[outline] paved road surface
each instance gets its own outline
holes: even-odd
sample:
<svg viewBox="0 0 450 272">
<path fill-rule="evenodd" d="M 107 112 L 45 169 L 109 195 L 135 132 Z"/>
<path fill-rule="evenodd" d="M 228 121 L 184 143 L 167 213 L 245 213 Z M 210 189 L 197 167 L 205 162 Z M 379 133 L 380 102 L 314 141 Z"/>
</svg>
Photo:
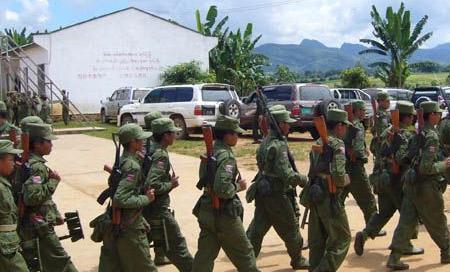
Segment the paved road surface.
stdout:
<svg viewBox="0 0 450 272">
<path fill-rule="evenodd" d="M 99 192 L 105 187 L 107 176 L 102 170 L 104 163 L 113 164 L 114 152 L 113 144 L 108 140 L 82 135 L 64 135 L 54 142 L 54 153 L 48 157 L 50 167 L 58 171 L 62 177 L 62 181 L 55 195 L 55 200 L 62 212 L 78 210 L 82 218 L 86 239 L 76 243 L 65 241 L 63 243 L 79 270 L 85 272 L 97 271 L 100 244 L 92 242 L 89 237 L 91 233 L 89 226 L 89 221 L 102 212 L 104 208 L 97 204 L 95 200 Z M 199 160 L 195 158 L 171 153 L 171 159 L 176 172 L 180 177 L 180 186 L 172 194 L 172 206 L 176 212 L 176 217 L 187 240 L 190 251 L 194 255 L 196 251 L 197 239 L 199 230 L 196 218 L 192 215 L 191 210 L 201 193 L 195 187 L 198 177 L 198 168 Z M 340 271 L 386 271 L 385 264 L 389 252 L 387 248 L 391 240 L 393 231 L 398 219 L 397 215 L 386 227 L 388 236 L 368 241 L 365 254 L 362 258 L 355 255 L 352 247 Z M 257 262 L 262 271 L 291 271 L 289 264 L 289 259 L 282 242 L 272 229 L 265 238 L 262 250 Z M 404 258 L 411 267 L 411 271 L 450 271 L 450 265 L 445 266 L 439 265 L 440 257 L 438 248 L 434 245 L 426 231 L 421 227 L 418 240 L 413 241 L 414 244 L 425 248 L 425 255 Z M 351 226 L 352 236 L 364 226 L 362 214 L 353 199 L 349 199 L 346 205 Z M 236 271 L 222 251 L 216 261 L 215 271 Z M 254 207 L 245 203 L 244 225 L 248 226 L 253 214 Z M 256 172 L 241 169 L 242 176 L 250 181 Z M 299 169 L 304 174 L 307 170 L 308 162 L 298 162 Z M 159 267 L 159 271 L 176 271 L 175 266 L 170 266 Z M 60 226 L 56 232 L 63 234 L 66 230 Z M 307 237 L 307 230 L 302 230 L 303 237 Z M 245 202 L 244 193 L 241 193 L 241 199 Z"/>
</svg>

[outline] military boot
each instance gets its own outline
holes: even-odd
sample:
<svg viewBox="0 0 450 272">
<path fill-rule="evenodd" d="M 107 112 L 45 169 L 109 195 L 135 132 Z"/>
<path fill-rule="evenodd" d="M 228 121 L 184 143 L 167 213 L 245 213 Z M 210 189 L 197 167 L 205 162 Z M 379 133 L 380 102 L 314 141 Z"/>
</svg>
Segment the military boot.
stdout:
<svg viewBox="0 0 450 272">
<path fill-rule="evenodd" d="M 160 266 L 168 264 L 171 264 L 171 261 L 166 257 L 163 249 L 159 247 L 155 247 L 154 250 L 155 256 L 154 261 L 155 265 Z"/>
<path fill-rule="evenodd" d="M 301 256 L 300 257 L 300 258 L 291 261 L 291 267 L 295 270 L 308 270 L 310 266 L 309 261 L 305 258 Z"/>
<path fill-rule="evenodd" d="M 355 252 L 358 256 L 362 256 L 364 252 L 364 248 L 365 242 L 367 239 L 367 235 L 364 231 L 360 231 L 359 233 L 358 231 L 355 237 L 354 248 Z"/>
<path fill-rule="evenodd" d="M 424 254 L 424 249 L 422 248 L 417 248 L 415 247 L 411 244 L 410 244 L 408 249 L 404 252 L 403 251 L 403 255 L 407 256 L 414 255 L 419 255 Z"/>
<path fill-rule="evenodd" d="M 391 269 L 394 270 L 407 270 L 409 269 L 409 265 L 404 263 L 400 261 L 401 254 L 400 254 L 396 252 L 392 251 L 390 255 L 386 266 Z"/>
<path fill-rule="evenodd" d="M 450 249 L 448 248 L 449 249 L 441 250 L 441 264 L 449 264 L 450 262 Z"/>
</svg>

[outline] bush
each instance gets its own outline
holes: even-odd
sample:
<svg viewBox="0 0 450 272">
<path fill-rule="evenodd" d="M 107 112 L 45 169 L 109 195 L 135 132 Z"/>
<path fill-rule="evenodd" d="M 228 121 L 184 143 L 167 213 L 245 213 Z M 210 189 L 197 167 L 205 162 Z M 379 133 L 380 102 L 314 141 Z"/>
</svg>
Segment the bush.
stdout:
<svg viewBox="0 0 450 272">
<path fill-rule="evenodd" d="M 366 72 L 363 67 L 359 66 L 356 67 L 348 69 L 342 71 L 340 77 L 342 86 L 348 88 L 357 88 L 362 89 L 367 87 L 370 85 L 369 80 L 369 78 Z"/>
<path fill-rule="evenodd" d="M 199 61 L 192 61 L 187 63 L 183 63 L 169 67 L 161 75 L 161 80 L 163 85 L 180 84 L 194 84 L 208 82 L 215 82 L 216 79 L 215 74 L 207 72 L 201 70 Z"/>
<path fill-rule="evenodd" d="M 450 74 L 449 74 L 446 80 L 446 83 L 450 85 Z"/>
</svg>

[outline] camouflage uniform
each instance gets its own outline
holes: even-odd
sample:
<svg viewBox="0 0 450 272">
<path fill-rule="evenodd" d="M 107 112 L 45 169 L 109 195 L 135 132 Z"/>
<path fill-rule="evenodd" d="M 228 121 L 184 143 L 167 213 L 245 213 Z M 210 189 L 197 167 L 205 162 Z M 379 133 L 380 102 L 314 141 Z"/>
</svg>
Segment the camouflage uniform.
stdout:
<svg viewBox="0 0 450 272">
<path fill-rule="evenodd" d="M 70 106 L 67 92 L 64 89 L 62 92 L 62 118 L 65 125 L 68 125 L 70 119 L 69 110 L 69 106 Z"/>
<path fill-rule="evenodd" d="M 441 263 L 450 263 L 450 245 L 449 232 L 447 226 L 447 219 L 444 210 L 444 202 L 442 194 L 442 176 L 448 169 L 443 162 L 441 162 L 438 154 L 439 148 L 439 137 L 436 129 L 426 121 L 423 131 L 423 145 L 419 144 L 421 151 L 413 159 L 411 170 L 407 170 L 404 176 L 404 195 L 400 212 L 400 218 L 390 246 L 391 252 L 387 265 L 389 268 L 398 269 L 408 269 L 409 266 L 399 261 L 402 253 L 408 249 L 409 241 L 413 236 L 419 219 L 420 218 L 433 240 L 441 250 Z M 436 102 L 422 102 L 421 107 L 425 113 L 437 112 L 441 112 Z M 412 170 L 415 170 L 415 174 L 412 174 Z"/>
<path fill-rule="evenodd" d="M 0 136 L 2 135 L 9 134 L 9 133 L 11 130 L 15 130 L 17 134 L 21 134 L 21 130 L 12 124 L 6 119 L 0 118 Z M 0 113 L 7 114 L 7 109 L 5 103 L 2 101 L 0 101 Z"/>
<path fill-rule="evenodd" d="M 42 98 L 42 103 L 40 112 L 39 113 L 39 117 L 46 123 L 51 124 L 52 122 L 52 120 L 50 116 L 51 109 L 50 108 L 50 104 L 47 98 L 45 97 Z"/>
</svg>

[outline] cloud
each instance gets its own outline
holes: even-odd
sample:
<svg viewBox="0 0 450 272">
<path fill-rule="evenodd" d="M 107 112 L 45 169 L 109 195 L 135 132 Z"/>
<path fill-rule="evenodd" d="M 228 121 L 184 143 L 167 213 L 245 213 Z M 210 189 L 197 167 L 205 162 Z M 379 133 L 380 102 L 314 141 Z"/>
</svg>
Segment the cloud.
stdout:
<svg viewBox="0 0 450 272">
<path fill-rule="evenodd" d="M 38 30 L 47 24 L 51 16 L 50 15 L 49 4 L 48 0 L 2 0 L 2 4 L 0 4 L 0 8 L 5 8 L 5 13 L 1 15 L 0 20 L 0 24 L 7 28 L 11 27 L 20 28 L 26 27 L 28 30 L 33 31 Z"/>
<path fill-rule="evenodd" d="M 4 15 L 5 20 L 8 21 L 16 22 L 19 21 L 19 14 L 15 12 L 8 9 L 6 9 Z"/>
</svg>

